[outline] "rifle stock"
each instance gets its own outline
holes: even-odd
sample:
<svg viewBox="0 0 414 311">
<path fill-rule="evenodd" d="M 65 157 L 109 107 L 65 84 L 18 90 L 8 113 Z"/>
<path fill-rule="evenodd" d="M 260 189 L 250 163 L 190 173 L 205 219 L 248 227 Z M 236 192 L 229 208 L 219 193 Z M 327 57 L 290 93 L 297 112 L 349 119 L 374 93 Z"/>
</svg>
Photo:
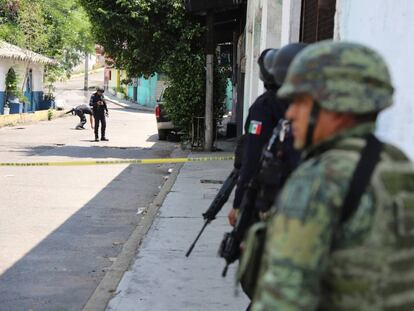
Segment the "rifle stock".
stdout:
<svg viewBox="0 0 414 311">
<path fill-rule="evenodd" d="M 209 223 L 211 221 L 207 220 L 206 220 L 203 226 L 193 243 L 192 243 L 185 256 L 188 257 L 189 257 L 192 251 L 199 239 L 202 234 Z"/>
<path fill-rule="evenodd" d="M 219 256 L 225 259 L 226 263 L 225 267 L 221 276 L 225 277 L 227 272 L 228 266 L 235 261 L 240 257 L 240 245 L 243 240 L 245 234 L 247 230 L 254 221 L 254 204 L 256 199 L 258 188 L 257 180 L 256 179 L 252 180 L 243 198 L 240 208 L 240 213 L 238 217 L 237 222 L 235 226 L 231 232 L 225 233 L 224 237 L 221 244 L 218 252 Z"/>
</svg>

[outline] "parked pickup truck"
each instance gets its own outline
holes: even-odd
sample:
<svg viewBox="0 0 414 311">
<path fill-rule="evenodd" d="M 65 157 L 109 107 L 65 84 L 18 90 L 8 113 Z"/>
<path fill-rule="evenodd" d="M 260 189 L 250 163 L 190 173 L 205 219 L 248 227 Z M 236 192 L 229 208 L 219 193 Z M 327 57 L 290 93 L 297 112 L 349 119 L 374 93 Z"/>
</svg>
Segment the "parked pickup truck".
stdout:
<svg viewBox="0 0 414 311">
<path fill-rule="evenodd" d="M 155 113 L 157 125 L 158 133 L 158 139 L 161 140 L 166 140 L 170 132 L 176 130 L 176 128 L 173 123 L 168 116 L 163 108 L 164 101 L 163 100 L 163 92 L 160 97 L 157 101 L 157 104 L 155 109 Z"/>
</svg>

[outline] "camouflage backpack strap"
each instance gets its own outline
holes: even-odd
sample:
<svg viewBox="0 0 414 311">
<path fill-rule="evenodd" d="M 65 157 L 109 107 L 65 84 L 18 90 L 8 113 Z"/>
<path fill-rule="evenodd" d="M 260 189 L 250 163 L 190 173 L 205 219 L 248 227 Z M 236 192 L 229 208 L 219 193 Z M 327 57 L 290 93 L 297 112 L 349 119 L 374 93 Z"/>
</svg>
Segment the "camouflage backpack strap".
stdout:
<svg viewBox="0 0 414 311">
<path fill-rule="evenodd" d="M 370 181 L 373 172 L 380 159 L 380 155 L 383 148 L 384 144 L 376 138 L 374 134 L 370 134 L 366 140 L 367 142 L 361 153 L 360 159 L 356 167 L 353 175 L 346 195 L 342 205 L 340 218 L 339 222 L 340 224 L 344 223 L 349 219 L 350 219 L 355 212 L 359 204 L 360 200 L 366 189 Z"/>
</svg>

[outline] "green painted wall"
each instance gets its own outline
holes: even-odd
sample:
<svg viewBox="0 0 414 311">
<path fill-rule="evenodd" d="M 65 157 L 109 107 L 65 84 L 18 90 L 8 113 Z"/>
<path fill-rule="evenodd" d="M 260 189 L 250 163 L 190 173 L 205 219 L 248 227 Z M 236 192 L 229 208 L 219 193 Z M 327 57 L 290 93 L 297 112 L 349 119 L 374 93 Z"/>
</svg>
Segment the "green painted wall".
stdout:
<svg viewBox="0 0 414 311">
<path fill-rule="evenodd" d="M 233 87 L 231 79 L 229 78 L 228 80 L 227 78 L 226 96 L 225 103 L 226 101 L 226 107 L 227 111 L 231 111 L 232 110 L 233 96 Z"/>
<path fill-rule="evenodd" d="M 158 73 L 148 79 L 144 78 L 143 77 L 139 78 L 137 95 L 137 100 L 138 104 L 149 107 L 155 107 L 157 102 L 156 93 L 157 84 L 158 78 Z M 133 86 L 129 84 L 128 89 L 128 94 L 129 98 L 133 98 Z"/>
</svg>

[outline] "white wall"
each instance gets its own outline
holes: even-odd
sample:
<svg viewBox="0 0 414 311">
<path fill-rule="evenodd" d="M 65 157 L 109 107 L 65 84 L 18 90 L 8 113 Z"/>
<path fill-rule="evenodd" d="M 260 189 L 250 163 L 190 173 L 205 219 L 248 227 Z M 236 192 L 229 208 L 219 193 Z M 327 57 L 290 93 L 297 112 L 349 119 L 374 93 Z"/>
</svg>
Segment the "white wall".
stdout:
<svg viewBox="0 0 414 311">
<path fill-rule="evenodd" d="M 32 72 L 32 91 L 36 92 L 40 92 L 43 91 L 43 85 L 44 67 L 41 65 L 33 65 L 31 66 Z"/>
<path fill-rule="evenodd" d="M 414 160 L 414 97 L 413 93 L 414 85 L 414 0 L 337 0 L 337 9 L 335 21 L 335 39 L 344 40 L 350 40 L 363 43 L 379 51 L 385 58 L 390 67 L 394 83 L 396 89 L 394 106 L 381 114 L 378 124 L 378 133 L 382 138 L 399 146 Z"/>
<path fill-rule="evenodd" d="M 18 87 L 21 89 L 24 82 L 23 80 L 26 75 L 26 70 L 32 69 L 32 91 L 43 91 L 43 72 L 44 68 L 43 65 L 37 64 L 36 65 L 18 61 L 6 60 L 0 60 L 0 91 L 5 91 L 5 78 L 10 68 L 13 68 L 15 72 L 18 77 Z M 23 90 L 26 90 L 26 85 L 24 85 Z"/>
<path fill-rule="evenodd" d="M 249 0 L 247 8 L 246 34 L 246 68 L 244 92 L 244 107 L 243 116 L 245 121 L 250 107 L 258 96 L 264 92 L 263 84 L 259 78 L 259 69 L 257 62 L 261 52 L 267 48 L 279 48 L 281 44 L 282 2 L 282 0 Z"/>
<path fill-rule="evenodd" d="M 282 20 L 281 41 L 281 47 L 290 43 L 299 42 L 300 32 L 301 5 L 302 0 L 283 0 L 282 16 Z"/>
<path fill-rule="evenodd" d="M 25 76 L 26 68 L 27 64 L 22 62 L 15 61 L 9 60 L 2 60 L 0 66 L 0 75 L 0 90 L 4 91 L 5 89 L 5 78 L 10 68 L 13 68 L 18 78 L 18 87 L 21 88 L 23 83 L 23 80 Z M 3 73 L 4 71 L 4 75 L 3 77 Z"/>
<path fill-rule="evenodd" d="M 6 76 L 8 71 L 10 67 L 8 62 L 3 60 L 0 63 L 0 92 L 4 92 L 6 88 L 5 81 Z"/>
<path fill-rule="evenodd" d="M 248 3 L 247 10 L 246 33 L 246 57 L 245 55 L 246 62 L 245 83 L 244 88 L 243 123 L 245 122 L 247 115 L 247 111 L 251 104 L 251 99 L 256 95 L 258 90 L 256 85 L 254 85 L 255 81 L 255 77 L 258 78 L 258 74 L 257 69 L 255 66 L 255 62 L 257 62 L 257 51 L 255 51 L 255 37 L 254 33 L 257 33 L 257 29 L 260 24 L 256 24 L 257 20 L 256 16 L 261 18 L 261 11 L 260 14 L 256 14 L 256 11 L 260 10 L 259 2 L 251 0 Z"/>
</svg>

